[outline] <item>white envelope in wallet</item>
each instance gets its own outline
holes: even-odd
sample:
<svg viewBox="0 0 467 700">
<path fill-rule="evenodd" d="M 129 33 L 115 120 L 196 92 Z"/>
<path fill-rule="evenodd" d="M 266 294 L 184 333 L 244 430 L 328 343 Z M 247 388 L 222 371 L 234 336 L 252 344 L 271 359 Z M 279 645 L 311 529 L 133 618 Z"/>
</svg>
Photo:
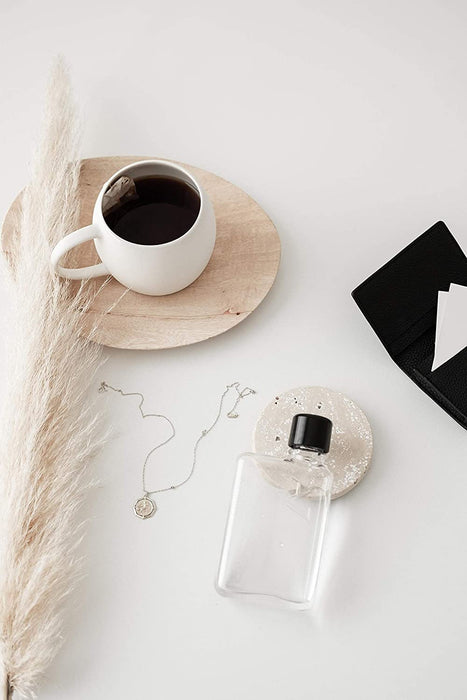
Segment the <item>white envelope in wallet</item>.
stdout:
<svg viewBox="0 0 467 700">
<path fill-rule="evenodd" d="M 438 368 L 467 346 L 467 287 L 456 284 L 451 284 L 448 292 L 439 291 L 438 296 L 437 318 L 435 340 L 435 350 L 432 371 Z"/>
</svg>

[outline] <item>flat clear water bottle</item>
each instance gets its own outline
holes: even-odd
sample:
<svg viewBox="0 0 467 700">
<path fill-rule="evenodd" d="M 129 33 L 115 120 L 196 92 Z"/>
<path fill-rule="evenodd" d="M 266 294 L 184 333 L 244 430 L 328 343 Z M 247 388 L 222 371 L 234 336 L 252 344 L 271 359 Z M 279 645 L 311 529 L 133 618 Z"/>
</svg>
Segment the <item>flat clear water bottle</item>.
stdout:
<svg viewBox="0 0 467 700">
<path fill-rule="evenodd" d="M 329 450 L 333 423 L 322 415 L 298 414 L 293 417 L 289 439 L 289 450 L 286 459 L 251 453 L 242 454 L 239 458 L 217 579 L 216 588 L 221 595 L 235 596 L 271 603 L 281 606 L 303 609 L 311 607 L 317 581 L 327 517 L 331 496 L 332 474 L 324 464 L 324 456 Z"/>
</svg>

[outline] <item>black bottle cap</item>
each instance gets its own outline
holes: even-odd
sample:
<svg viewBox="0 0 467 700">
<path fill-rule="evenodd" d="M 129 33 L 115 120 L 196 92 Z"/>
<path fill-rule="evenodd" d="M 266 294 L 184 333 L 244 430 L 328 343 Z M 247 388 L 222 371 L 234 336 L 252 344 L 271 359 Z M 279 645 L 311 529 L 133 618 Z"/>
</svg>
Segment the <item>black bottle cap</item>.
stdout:
<svg viewBox="0 0 467 700">
<path fill-rule="evenodd" d="M 302 448 L 315 450 L 321 453 L 327 453 L 330 447 L 332 428 L 332 421 L 322 415 L 306 414 L 298 414 L 293 417 L 288 444 L 290 448 L 297 449 Z"/>
</svg>

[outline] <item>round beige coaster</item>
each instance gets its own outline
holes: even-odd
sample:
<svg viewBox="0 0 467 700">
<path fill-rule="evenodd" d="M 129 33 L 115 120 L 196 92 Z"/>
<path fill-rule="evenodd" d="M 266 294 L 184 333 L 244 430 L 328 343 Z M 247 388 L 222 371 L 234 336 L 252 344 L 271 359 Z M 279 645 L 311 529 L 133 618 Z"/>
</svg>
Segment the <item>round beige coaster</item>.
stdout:
<svg viewBox="0 0 467 700">
<path fill-rule="evenodd" d="M 326 464 L 334 476 L 332 495 L 333 499 L 340 497 L 349 491 L 360 482 L 368 470 L 373 450 L 373 439 L 370 424 L 365 414 L 352 400 L 343 394 L 323 387 L 299 387 L 277 395 L 264 410 L 257 423 L 254 434 L 254 448 L 257 453 L 273 455 L 282 458 L 286 456 L 288 448 L 288 438 L 292 417 L 298 413 L 322 414 L 333 422 L 333 430 L 330 450 L 326 458 Z"/>
</svg>

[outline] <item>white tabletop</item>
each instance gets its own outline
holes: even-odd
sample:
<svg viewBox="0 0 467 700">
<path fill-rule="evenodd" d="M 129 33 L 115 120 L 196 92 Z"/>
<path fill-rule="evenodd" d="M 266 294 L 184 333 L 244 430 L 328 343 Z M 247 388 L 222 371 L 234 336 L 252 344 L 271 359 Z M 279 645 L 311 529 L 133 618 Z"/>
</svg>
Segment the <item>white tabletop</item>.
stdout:
<svg viewBox="0 0 467 700">
<path fill-rule="evenodd" d="M 148 408 L 168 414 L 176 423 L 179 440 L 156 457 L 148 475 L 155 487 L 187 473 L 195 436 L 212 420 L 223 385 L 236 379 L 259 390 L 242 403 L 238 421 L 223 421 L 200 448 L 199 468 L 191 482 L 178 492 L 160 495 L 158 515 L 146 523 L 135 519 L 131 506 L 140 492 L 140 461 L 156 435 L 139 424 L 134 405 L 114 394 L 103 398 L 115 436 L 93 466 L 102 483 L 87 505 L 91 521 L 85 547 L 87 577 L 77 594 L 78 608 L 68 622 L 69 638 L 40 688 L 43 700 L 121 700 L 129 698 L 253 700 L 353 699 L 358 700 L 463 700 L 467 695 L 465 648 L 467 641 L 467 506 L 466 433 L 392 363 L 349 295 L 352 289 L 417 235 L 442 218 L 467 252 L 467 7 L 460 1 L 375 2 L 238 0 L 234 2 L 145 1 L 15 2 L 3 0 L 0 12 L 0 130 L 3 134 L 0 203 L 2 213 L 25 181 L 48 68 L 54 54 L 62 50 L 71 63 L 78 98 L 85 111 L 84 156 L 127 154 L 169 157 L 212 170 L 248 191 L 275 221 L 284 247 L 278 282 L 260 308 L 232 331 L 199 345 L 161 352 L 111 351 L 99 378 L 130 390 L 145 390 Z M 218 597 L 213 586 L 237 453 L 249 449 L 256 416 L 276 393 L 301 384 L 327 386 L 346 393 L 364 409 L 373 427 L 375 448 L 372 469 L 356 490 L 332 505 L 315 614 L 269 610 Z"/>
</svg>

